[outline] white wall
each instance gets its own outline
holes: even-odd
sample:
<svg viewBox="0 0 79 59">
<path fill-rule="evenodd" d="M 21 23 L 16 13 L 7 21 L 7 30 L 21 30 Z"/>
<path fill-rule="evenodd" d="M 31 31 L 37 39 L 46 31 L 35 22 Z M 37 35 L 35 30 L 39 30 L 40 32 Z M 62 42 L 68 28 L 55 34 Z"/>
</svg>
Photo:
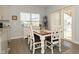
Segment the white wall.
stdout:
<svg viewBox="0 0 79 59">
<path fill-rule="evenodd" d="M 39 6 L 28 6 L 27 4 L 25 7 L 24 5 L 20 5 L 18 6 L 18 5 L 14 5 L 14 6 L 13 5 L 10 5 L 10 6 L 2 6 L 4 12 L 3 14 L 4 16 L 8 16 L 6 17 L 8 19 L 10 20 L 11 32 L 10 33 L 11 34 L 10 37 L 11 37 L 11 39 L 20 38 L 23 37 L 23 29 L 20 21 L 20 12 L 31 12 L 31 13 L 40 13 L 41 16 L 41 21 L 40 22 L 42 21 L 44 15 L 45 16 L 45 8 L 42 7 L 39 7 Z M 12 20 L 12 15 L 16 15 L 17 16 L 17 20 Z M 8 18 L 7 17 L 8 17 Z"/>
<path fill-rule="evenodd" d="M 74 16 L 73 25 L 73 29 L 74 33 L 73 33 L 75 37 L 74 36 L 74 41 L 76 41 L 76 43 L 79 43 L 79 6 L 73 6 L 74 8 Z"/>
<path fill-rule="evenodd" d="M 50 5 L 47 10 L 47 14 L 52 13 L 50 12 L 54 12 L 66 6 L 64 5 Z"/>
</svg>

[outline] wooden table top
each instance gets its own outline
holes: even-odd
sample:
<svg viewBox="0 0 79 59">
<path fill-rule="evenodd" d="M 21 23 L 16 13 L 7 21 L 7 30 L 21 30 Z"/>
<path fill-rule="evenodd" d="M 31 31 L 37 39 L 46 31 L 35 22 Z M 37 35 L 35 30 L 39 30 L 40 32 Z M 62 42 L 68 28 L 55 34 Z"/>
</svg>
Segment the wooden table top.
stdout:
<svg viewBox="0 0 79 59">
<path fill-rule="evenodd" d="M 41 35 L 46 35 L 52 33 L 50 31 L 46 30 L 37 30 L 33 32 L 40 34 Z"/>
</svg>

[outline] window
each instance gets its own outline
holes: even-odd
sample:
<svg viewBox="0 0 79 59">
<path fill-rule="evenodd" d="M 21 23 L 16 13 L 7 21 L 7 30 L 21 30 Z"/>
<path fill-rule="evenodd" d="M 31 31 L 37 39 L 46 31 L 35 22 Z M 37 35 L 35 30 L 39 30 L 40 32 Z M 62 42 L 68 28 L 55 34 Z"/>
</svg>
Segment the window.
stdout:
<svg viewBox="0 0 79 59">
<path fill-rule="evenodd" d="M 39 26 L 40 15 L 38 14 L 32 14 L 32 19 L 31 19 L 33 27 L 34 26 Z"/>
<path fill-rule="evenodd" d="M 24 23 L 24 26 L 27 26 L 31 24 L 34 26 L 39 26 L 40 16 L 40 14 L 36 14 L 32 13 L 34 14 L 28 13 L 21 13 L 20 17 L 21 15 L 21 21 L 23 25 Z"/>
<path fill-rule="evenodd" d="M 30 23 L 30 13 L 21 13 L 20 17 L 21 15 L 21 21 L 24 26 L 28 26 Z"/>
</svg>

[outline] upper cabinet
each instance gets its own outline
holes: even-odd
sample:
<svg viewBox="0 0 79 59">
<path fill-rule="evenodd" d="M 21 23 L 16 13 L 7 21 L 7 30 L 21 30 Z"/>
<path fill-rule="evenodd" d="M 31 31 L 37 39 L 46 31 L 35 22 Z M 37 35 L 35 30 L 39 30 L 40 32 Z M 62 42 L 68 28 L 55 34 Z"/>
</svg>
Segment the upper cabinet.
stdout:
<svg viewBox="0 0 79 59">
<path fill-rule="evenodd" d="M 0 6 L 0 20 L 9 20 L 8 14 L 7 10 L 9 10 L 7 8 L 9 7 L 7 6 Z"/>
</svg>

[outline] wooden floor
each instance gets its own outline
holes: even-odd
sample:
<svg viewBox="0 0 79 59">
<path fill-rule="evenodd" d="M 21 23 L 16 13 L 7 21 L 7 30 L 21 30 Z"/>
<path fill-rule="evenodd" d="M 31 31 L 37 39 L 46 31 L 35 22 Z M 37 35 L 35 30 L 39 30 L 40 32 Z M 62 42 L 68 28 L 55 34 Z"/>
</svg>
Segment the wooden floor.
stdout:
<svg viewBox="0 0 79 59">
<path fill-rule="evenodd" d="M 9 45 L 10 49 L 9 54 L 31 54 L 33 52 L 29 50 L 29 47 L 27 43 L 27 39 L 14 39 L 10 41 Z M 71 47 L 62 46 L 62 54 L 78 54 L 79 52 L 79 45 L 75 44 L 73 44 L 73 42 Z M 56 54 L 60 54 L 58 50 L 58 47 L 54 47 L 54 53 Z M 45 51 L 45 54 L 51 54 L 51 50 L 47 48 Z M 38 51 L 37 49 L 35 53 L 37 54 L 41 54 L 41 49 L 38 49 Z"/>
<path fill-rule="evenodd" d="M 62 53 L 69 54 L 79 54 L 79 45 L 72 43 L 71 47 L 70 48 L 70 49 L 66 50 L 68 51 L 66 51 Z"/>
<path fill-rule="evenodd" d="M 29 50 L 28 52 L 25 50 L 28 50 L 28 47 L 26 47 L 25 40 L 23 39 L 14 39 L 12 40 L 11 40 L 9 44 L 10 50 L 10 52 L 8 53 L 15 54 L 29 54 L 30 52 Z"/>
</svg>

